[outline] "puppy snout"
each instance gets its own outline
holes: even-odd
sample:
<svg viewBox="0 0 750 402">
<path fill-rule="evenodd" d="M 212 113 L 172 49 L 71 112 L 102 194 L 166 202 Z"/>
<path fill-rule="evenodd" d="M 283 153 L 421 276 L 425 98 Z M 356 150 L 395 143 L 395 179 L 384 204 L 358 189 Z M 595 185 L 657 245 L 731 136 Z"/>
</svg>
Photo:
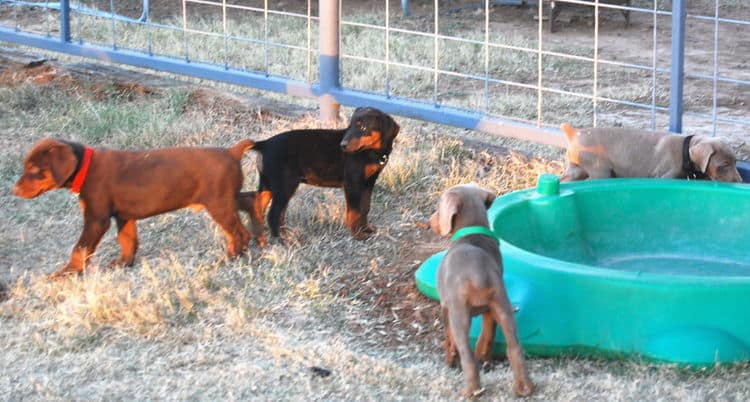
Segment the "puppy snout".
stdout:
<svg viewBox="0 0 750 402">
<path fill-rule="evenodd" d="M 20 196 L 20 188 L 18 184 L 15 184 L 12 189 L 12 193 L 16 196 Z"/>
</svg>

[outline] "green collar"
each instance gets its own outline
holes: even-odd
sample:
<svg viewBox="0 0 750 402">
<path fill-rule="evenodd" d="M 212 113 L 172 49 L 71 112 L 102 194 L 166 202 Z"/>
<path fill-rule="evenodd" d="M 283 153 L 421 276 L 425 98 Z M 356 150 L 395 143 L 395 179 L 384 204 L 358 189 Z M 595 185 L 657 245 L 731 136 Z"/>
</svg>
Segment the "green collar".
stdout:
<svg viewBox="0 0 750 402">
<path fill-rule="evenodd" d="M 450 240 L 455 241 L 463 237 L 470 235 L 484 235 L 490 237 L 495 240 L 499 242 L 497 237 L 489 228 L 482 226 L 470 226 L 459 229 L 454 234 Z"/>
</svg>

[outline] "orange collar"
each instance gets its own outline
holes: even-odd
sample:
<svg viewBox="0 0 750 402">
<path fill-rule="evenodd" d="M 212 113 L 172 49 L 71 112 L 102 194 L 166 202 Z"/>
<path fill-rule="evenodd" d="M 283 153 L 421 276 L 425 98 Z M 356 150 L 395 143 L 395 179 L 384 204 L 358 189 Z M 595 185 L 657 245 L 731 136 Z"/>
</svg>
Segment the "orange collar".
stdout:
<svg viewBox="0 0 750 402">
<path fill-rule="evenodd" d="M 85 147 L 80 167 L 74 177 L 70 189 L 71 192 L 76 194 L 80 193 L 82 187 L 86 179 L 91 160 L 93 153 L 93 149 L 89 147 Z"/>
</svg>

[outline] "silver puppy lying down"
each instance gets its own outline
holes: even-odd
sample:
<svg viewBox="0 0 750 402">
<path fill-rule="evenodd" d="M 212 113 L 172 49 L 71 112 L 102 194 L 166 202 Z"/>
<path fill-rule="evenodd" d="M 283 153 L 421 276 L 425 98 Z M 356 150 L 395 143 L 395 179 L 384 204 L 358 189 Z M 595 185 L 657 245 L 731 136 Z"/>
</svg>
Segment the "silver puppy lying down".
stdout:
<svg viewBox="0 0 750 402">
<path fill-rule="evenodd" d="M 562 181 L 618 177 L 697 178 L 728 182 L 742 182 L 736 166 L 736 157 L 728 146 L 718 138 L 699 135 L 691 136 L 679 135 L 663 132 L 623 128 L 600 128 L 576 129 L 567 123 L 562 123 L 561 130 L 565 133 L 568 143 L 566 154 L 566 172 Z"/>
<path fill-rule="evenodd" d="M 483 315 L 482 331 L 475 348 L 476 358 L 481 361 L 490 362 L 495 334 L 495 322 L 500 324 L 507 343 L 507 354 L 514 377 L 513 389 L 517 395 L 528 396 L 533 393 L 534 386 L 528 375 L 522 348 L 518 340 L 514 315 L 504 285 L 502 274 L 502 264 L 497 237 L 489 230 L 486 210 L 496 198 L 494 194 L 473 184 L 453 186 L 442 194 L 437 211 L 430 217 L 430 225 L 435 232 L 443 236 L 453 234 L 453 241 L 439 267 L 437 282 L 445 331 L 446 364 L 454 367 L 457 353 L 466 379 L 466 387 L 462 392 L 463 396 L 472 397 L 482 393 L 476 361 L 470 350 L 468 335 L 471 317 L 479 314 Z"/>
</svg>

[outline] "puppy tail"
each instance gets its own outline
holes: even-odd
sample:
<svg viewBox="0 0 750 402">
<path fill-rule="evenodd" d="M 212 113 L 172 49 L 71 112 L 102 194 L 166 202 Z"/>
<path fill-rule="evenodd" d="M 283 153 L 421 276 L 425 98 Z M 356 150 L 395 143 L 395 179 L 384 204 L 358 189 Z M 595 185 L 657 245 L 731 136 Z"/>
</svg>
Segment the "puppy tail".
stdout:
<svg viewBox="0 0 750 402">
<path fill-rule="evenodd" d="M 574 139 L 578 133 L 578 131 L 568 123 L 567 122 L 561 124 L 560 129 L 564 132 L 567 139 L 568 143 L 572 143 Z"/>
<path fill-rule="evenodd" d="M 255 147 L 256 143 L 254 141 L 247 139 L 240 141 L 231 147 L 229 148 L 229 152 L 232 157 L 237 160 L 240 161 L 246 151 L 251 149 Z"/>
</svg>

